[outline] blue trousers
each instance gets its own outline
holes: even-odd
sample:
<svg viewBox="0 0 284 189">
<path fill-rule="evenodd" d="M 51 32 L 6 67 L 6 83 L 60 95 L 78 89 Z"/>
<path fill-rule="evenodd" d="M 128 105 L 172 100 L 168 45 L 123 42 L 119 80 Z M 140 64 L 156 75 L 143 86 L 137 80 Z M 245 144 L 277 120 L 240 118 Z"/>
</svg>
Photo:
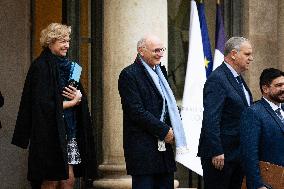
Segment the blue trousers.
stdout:
<svg viewBox="0 0 284 189">
<path fill-rule="evenodd" d="M 132 189 L 173 189 L 174 187 L 174 174 L 173 172 L 171 173 L 154 174 L 148 175 L 132 175 Z"/>
<path fill-rule="evenodd" d="M 241 189 L 242 180 L 243 176 L 243 172 L 240 163 L 234 162 L 226 162 L 225 160 L 225 164 L 222 170 L 217 170 L 213 165 L 211 159 L 205 159 L 201 158 L 202 167 L 203 169 L 204 189 Z"/>
</svg>

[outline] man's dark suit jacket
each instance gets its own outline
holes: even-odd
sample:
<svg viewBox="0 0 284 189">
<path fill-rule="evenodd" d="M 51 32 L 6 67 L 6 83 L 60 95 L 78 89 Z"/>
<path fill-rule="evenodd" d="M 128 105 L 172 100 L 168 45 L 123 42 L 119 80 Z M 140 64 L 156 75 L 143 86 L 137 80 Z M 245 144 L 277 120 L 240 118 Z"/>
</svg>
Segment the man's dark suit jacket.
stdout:
<svg viewBox="0 0 284 189">
<path fill-rule="evenodd" d="M 121 102 L 123 111 L 123 143 L 125 159 L 126 163 L 127 173 L 131 175 L 140 175 L 162 173 L 175 171 L 176 167 L 174 157 L 173 150 L 170 144 L 166 144 L 166 152 L 158 152 L 158 139 L 163 140 L 171 126 L 160 121 L 160 117 L 162 112 L 163 100 L 151 77 L 139 58 L 137 57 L 134 63 L 121 71 L 119 78 L 118 87 L 121 98 Z M 161 67 L 165 76 L 164 67 Z"/>
<path fill-rule="evenodd" d="M 241 138 L 241 142 L 242 162 L 245 173 L 247 180 L 247 189 L 254 189 L 263 186 L 263 182 L 260 175 L 259 165 L 258 164 L 260 160 L 283 166 L 284 166 L 284 125 L 273 110 L 267 101 L 262 98 L 261 100 L 257 102 L 246 110 L 243 113 L 241 121 L 241 128 L 240 132 Z"/>
<path fill-rule="evenodd" d="M 204 86 L 203 100 L 204 106 L 203 119 L 198 152 L 198 156 L 202 158 L 206 158 L 210 159 L 215 156 L 225 154 L 225 161 L 238 161 L 240 157 L 240 153 L 239 146 L 240 142 L 239 135 L 239 126 L 241 113 L 248 105 L 245 97 L 232 73 L 224 63 L 211 73 Z M 249 93 L 252 103 L 252 99 L 250 91 L 245 82 L 243 81 L 244 86 Z"/>
</svg>

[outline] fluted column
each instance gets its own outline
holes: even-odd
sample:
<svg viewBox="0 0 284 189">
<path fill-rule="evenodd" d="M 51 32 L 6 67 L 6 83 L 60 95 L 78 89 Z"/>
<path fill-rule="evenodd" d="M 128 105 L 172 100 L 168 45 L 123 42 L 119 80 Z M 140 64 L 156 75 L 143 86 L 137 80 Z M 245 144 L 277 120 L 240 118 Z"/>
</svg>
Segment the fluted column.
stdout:
<svg viewBox="0 0 284 189">
<path fill-rule="evenodd" d="M 120 71 L 135 60 L 136 56 L 136 43 L 145 33 L 153 33 L 159 36 L 167 47 L 167 1 L 161 0 L 104 0 L 103 27 L 103 114 L 103 127 L 102 132 L 103 159 L 103 163 L 99 166 L 99 170 L 102 174 L 103 178 L 94 182 L 94 186 L 97 188 L 122 188 L 124 189 L 131 188 L 131 178 L 126 175 L 124 156 L 123 152 L 122 119 L 122 111 L 117 83 Z M 167 57 L 165 57 L 164 62 L 167 62 Z"/>
<path fill-rule="evenodd" d="M 278 2 L 278 53 L 279 57 L 278 61 L 279 69 L 284 70 L 284 37 L 284 1 L 280 0 Z"/>
<path fill-rule="evenodd" d="M 252 43 L 254 60 L 248 72 L 246 72 L 246 78 L 253 94 L 255 99 L 259 99 L 261 95 L 259 88 L 259 77 L 262 70 L 268 67 L 278 67 L 278 2 L 282 2 L 277 0 L 269 0 L 271 1 L 263 0 L 243 0 L 244 9 L 243 10 L 244 32 L 244 36 L 248 38 Z"/>
</svg>

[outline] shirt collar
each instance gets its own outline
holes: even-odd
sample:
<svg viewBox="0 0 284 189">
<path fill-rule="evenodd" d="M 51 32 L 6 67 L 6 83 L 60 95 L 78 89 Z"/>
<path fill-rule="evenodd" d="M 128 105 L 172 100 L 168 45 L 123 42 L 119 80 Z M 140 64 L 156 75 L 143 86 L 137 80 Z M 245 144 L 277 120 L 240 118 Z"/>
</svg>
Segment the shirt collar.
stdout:
<svg viewBox="0 0 284 189">
<path fill-rule="evenodd" d="M 280 108 L 281 110 L 281 104 L 280 102 L 279 106 L 268 100 L 267 98 L 263 97 L 269 104 L 274 111 Z"/>
<path fill-rule="evenodd" d="M 234 69 L 231 65 L 226 62 L 224 62 L 225 64 L 229 69 L 235 78 L 236 77 L 240 75 L 234 70 Z"/>
</svg>

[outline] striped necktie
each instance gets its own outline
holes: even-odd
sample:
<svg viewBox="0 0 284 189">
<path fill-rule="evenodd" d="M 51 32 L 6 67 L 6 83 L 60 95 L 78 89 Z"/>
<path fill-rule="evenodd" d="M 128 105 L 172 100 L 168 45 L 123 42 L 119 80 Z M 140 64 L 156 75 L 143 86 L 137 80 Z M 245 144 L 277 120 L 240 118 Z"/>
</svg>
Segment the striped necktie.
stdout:
<svg viewBox="0 0 284 189">
<path fill-rule="evenodd" d="M 280 110 L 282 109 L 279 108 L 275 110 L 275 111 L 277 115 L 280 119 L 283 124 L 284 124 L 284 117 L 282 115 Z"/>
<path fill-rule="evenodd" d="M 237 76 L 236 78 L 238 82 L 239 86 L 242 90 L 243 91 L 244 91 L 243 88 L 243 84 L 242 80 L 240 76 Z"/>
<path fill-rule="evenodd" d="M 242 93 L 246 99 L 246 97 L 245 92 L 243 86 L 243 82 L 240 76 L 236 76 L 238 77 L 234 77 L 237 79 L 238 85 L 240 89 L 242 92 Z M 248 102 L 248 104 L 249 104 L 249 103 Z"/>
</svg>

